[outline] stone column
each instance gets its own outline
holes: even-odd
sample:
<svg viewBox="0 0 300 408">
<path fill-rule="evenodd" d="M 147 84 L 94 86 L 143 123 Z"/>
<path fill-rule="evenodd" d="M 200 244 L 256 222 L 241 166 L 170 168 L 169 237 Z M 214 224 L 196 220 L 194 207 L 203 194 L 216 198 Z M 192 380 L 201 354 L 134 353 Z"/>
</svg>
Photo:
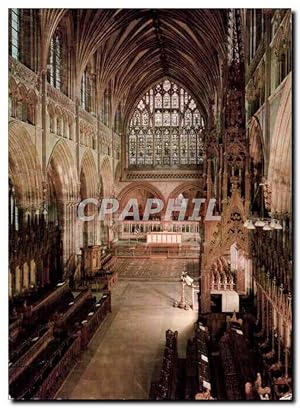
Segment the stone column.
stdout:
<svg viewBox="0 0 300 408">
<path fill-rule="evenodd" d="M 63 258 L 64 266 L 72 254 L 75 254 L 77 249 L 78 244 L 77 229 L 77 202 L 73 201 L 64 202 L 60 203 L 61 221 L 61 225 L 60 225 L 62 233 L 63 249 Z"/>
<path fill-rule="evenodd" d="M 9 268 L 8 275 L 8 284 L 9 294 L 9 298 L 11 298 L 13 294 L 13 290 L 12 285 L 13 277 L 10 269 Z"/>
<path fill-rule="evenodd" d="M 257 316 L 257 321 L 260 322 L 261 318 L 261 291 L 259 286 L 257 286 L 256 300 Z"/>
<path fill-rule="evenodd" d="M 21 292 L 21 277 L 22 277 L 20 268 L 18 265 L 15 270 L 15 293 L 17 294 Z"/>
<path fill-rule="evenodd" d="M 282 317 L 279 313 L 278 315 L 278 330 L 277 328 L 278 334 L 277 340 L 278 342 L 278 347 L 277 351 L 278 357 L 278 363 L 280 363 L 281 359 L 281 345 L 282 335 L 281 337 L 282 329 Z"/>
<path fill-rule="evenodd" d="M 265 297 L 263 291 L 261 294 L 261 314 L 262 320 L 261 318 L 262 326 L 262 330 L 265 335 L 266 329 L 265 331 L 266 326 L 265 317 Z"/>
<path fill-rule="evenodd" d="M 289 327 L 286 320 L 285 319 L 283 323 L 284 331 L 284 350 L 285 364 L 284 362 L 285 368 L 285 377 L 288 378 L 288 368 L 289 350 L 289 335 L 290 337 Z"/>
<path fill-rule="evenodd" d="M 41 96 L 42 102 L 41 120 L 42 130 L 42 170 L 46 181 L 46 175 L 47 169 L 46 171 L 47 163 L 47 69 L 43 69 L 41 72 L 41 82 L 42 98 Z"/>
<path fill-rule="evenodd" d="M 30 264 L 30 284 L 35 286 L 36 284 L 36 265 L 33 259 Z"/>
<path fill-rule="evenodd" d="M 27 263 L 24 263 L 23 268 L 23 288 L 28 289 L 29 287 L 30 281 L 29 272 L 29 268 Z"/>
<path fill-rule="evenodd" d="M 265 308 L 266 314 L 266 340 L 268 343 L 269 339 L 269 301 L 267 297 L 266 300 L 266 304 Z"/>
<path fill-rule="evenodd" d="M 265 110 L 264 131 L 264 135 L 266 154 L 265 156 L 266 160 L 264 168 L 265 170 L 268 169 L 268 162 L 270 155 L 270 112 L 269 97 L 271 93 L 271 47 L 268 45 L 266 49 L 265 58 Z M 266 32 L 266 44 L 270 44 L 271 40 L 271 31 L 272 29 L 271 24 L 270 17 L 271 16 L 267 15 L 265 20 Z"/>
<path fill-rule="evenodd" d="M 212 193 L 212 185 L 211 168 L 211 159 L 208 159 L 207 162 L 207 199 L 208 201 L 211 197 Z"/>
</svg>

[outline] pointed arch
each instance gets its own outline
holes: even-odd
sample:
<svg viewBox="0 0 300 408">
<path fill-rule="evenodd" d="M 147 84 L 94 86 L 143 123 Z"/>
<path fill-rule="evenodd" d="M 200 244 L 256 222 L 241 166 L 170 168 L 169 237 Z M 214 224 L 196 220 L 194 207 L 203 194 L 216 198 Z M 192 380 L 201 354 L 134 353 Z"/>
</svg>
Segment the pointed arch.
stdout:
<svg viewBox="0 0 300 408">
<path fill-rule="evenodd" d="M 195 199 L 197 195 L 201 194 L 200 198 L 204 197 L 203 192 L 203 188 L 204 186 L 199 183 L 193 182 L 185 182 L 187 183 L 183 183 L 178 186 L 170 193 L 169 198 L 169 199 L 173 198 L 175 199 L 177 198 L 179 194 L 181 194 L 185 195 L 185 193 L 193 196 Z"/>
<path fill-rule="evenodd" d="M 256 116 L 253 116 L 249 126 L 249 151 L 250 157 L 255 165 L 261 163 L 264 170 L 265 158 L 265 149 L 262 129 L 259 120 Z"/>
<path fill-rule="evenodd" d="M 86 149 L 82 158 L 81 165 L 80 173 L 81 193 L 81 198 L 95 198 L 98 192 L 98 175 L 96 166 L 94 158 L 92 152 L 88 149 Z"/>
<path fill-rule="evenodd" d="M 57 196 L 60 200 L 64 199 L 68 201 L 72 201 L 78 199 L 78 189 L 79 181 L 74 159 L 70 150 L 67 144 L 64 140 L 59 140 L 55 146 L 50 156 L 47 168 L 47 171 L 51 178 L 54 184 Z"/>
<path fill-rule="evenodd" d="M 108 197 L 112 195 L 113 191 L 113 178 L 112 167 L 110 161 L 110 160 L 106 155 L 103 160 L 101 165 L 100 174 L 102 178 L 103 184 L 103 193 L 104 197 Z"/>
<path fill-rule="evenodd" d="M 19 206 L 24 208 L 26 207 L 41 206 L 43 194 L 42 189 L 42 183 L 43 177 L 40 162 L 37 153 L 36 148 L 32 142 L 29 134 L 23 124 L 14 120 L 9 123 L 9 176 L 16 190 L 16 196 Z"/>
<path fill-rule="evenodd" d="M 292 91 L 291 87 L 292 83 L 291 73 L 287 79 L 285 84 L 275 122 L 273 135 L 271 143 L 270 157 L 268 173 L 268 183 L 272 192 L 272 200 L 271 211 L 280 213 L 290 212 L 291 208 L 291 187 L 292 165 L 292 110 Z"/>
<path fill-rule="evenodd" d="M 141 196 L 141 194 L 143 195 L 145 199 L 149 197 L 150 198 L 151 197 L 160 199 L 163 203 L 165 209 L 165 200 L 163 195 L 159 189 L 155 187 L 151 184 L 147 182 L 143 182 L 137 183 L 138 182 L 135 182 L 131 183 L 127 186 L 120 192 L 118 196 L 119 202 L 119 209 L 123 209 L 125 205 L 126 205 L 129 198 L 137 198 L 137 196 Z"/>
</svg>

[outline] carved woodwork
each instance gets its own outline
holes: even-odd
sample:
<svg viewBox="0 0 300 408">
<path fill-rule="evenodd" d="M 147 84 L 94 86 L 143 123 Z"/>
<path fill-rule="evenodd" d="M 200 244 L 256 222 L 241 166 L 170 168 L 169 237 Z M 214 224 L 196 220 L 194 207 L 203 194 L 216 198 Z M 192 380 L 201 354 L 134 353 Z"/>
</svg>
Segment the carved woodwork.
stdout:
<svg viewBox="0 0 300 408">
<path fill-rule="evenodd" d="M 101 247 L 98 245 L 93 245 L 95 246 L 91 246 L 82 248 L 83 266 L 85 276 L 92 276 L 98 271 L 101 269 Z"/>
</svg>

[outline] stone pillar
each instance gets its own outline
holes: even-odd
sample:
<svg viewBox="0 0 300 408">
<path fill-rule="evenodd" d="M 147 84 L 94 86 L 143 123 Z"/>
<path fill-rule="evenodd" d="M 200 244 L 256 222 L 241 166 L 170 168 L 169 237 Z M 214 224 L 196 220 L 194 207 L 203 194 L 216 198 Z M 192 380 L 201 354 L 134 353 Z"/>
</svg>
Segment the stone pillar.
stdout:
<svg viewBox="0 0 300 408">
<path fill-rule="evenodd" d="M 41 114 L 42 130 L 42 170 L 46 181 L 47 154 L 47 71 L 48 70 L 44 69 L 41 72 L 41 79 L 42 101 L 42 110 Z"/>
<path fill-rule="evenodd" d="M 272 351 L 275 352 L 275 335 L 276 329 L 277 317 L 277 313 L 275 308 L 272 308 Z"/>
<path fill-rule="evenodd" d="M 269 340 L 269 301 L 267 297 L 266 300 L 266 304 L 265 308 L 266 314 L 266 339 L 268 343 Z"/>
<path fill-rule="evenodd" d="M 36 265 L 34 260 L 32 260 L 30 264 L 30 284 L 35 286 L 36 284 Z"/>
<path fill-rule="evenodd" d="M 13 290 L 12 285 L 13 277 L 10 269 L 9 268 L 8 275 L 8 284 L 9 294 L 9 298 L 11 298 L 13 294 Z"/>
<path fill-rule="evenodd" d="M 280 314 L 278 314 L 278 332 L 278 338 L 277 336 L 278 344 L 278 348 L 277 352 L 278 356 L 278 363 L 280 363 L 281 359 L 281 350 L 282 332 L 282 318 Z"/>
<path fill-rule="evenodd" d="M 15 293 L 17 294 L 21 292 L 21 278 L 22 276 L 21 271 L 19 266 L 17 266 L 15 270 Z"/>
<path fill-rule="evenodd" d="M 207 201 L 211 198 L 212 194 L 212 185 L 211 168 L 211 159 L 208 159 L 207 162 Z"/>
<path fill-rule="evenodd" d="M 265 172 L 268 168 L 268 162 L 270 155 L 270 110 L 269 97 L 271 93 L 271 55 L 272 51 L 270 46 L 268 45 L 266 49 L 265 58 L 265 110 L 264 131 L 265 149 L 266 153 L 265 155 L 266 161 L 264 166 Z M 266 34 L 266 44 L 270 44 L 271 40 L 271 29 L 272 31 L 270 15 L 266 15 L 265 24 L 266 30 L 265 28 Z"/>
<path fill-rule="evenodd" d="M 265 297 L 263 292 L 261 292 L 261 314 L 262 330 L 265 335 L 266 322 L 265 321 Z"/>
<path fill-rule="evenodd" d="M 77 202 L 73 201 L 66 202 L 61 202 L 60 205 L 61 220 L 60 227 L 62 232 L 63 250 L 63 260 L 64 266 L 71 256 L 77 252 L 75 251 L 80 249 L 76 247 L 79 246 L 77 234 L 78 234 L 77 227 Z"/>
<path fill-rule="evenodd" d="M 43 262 L 43 277 L 42 284 L 45 284 L 49 283 L 50 279 L 49 280 L 50 274 L 50 268 L 49 259 L 49 255 L 48 252 Z"/>
<path fill-rule="evenodd" d="M 289 331 L 289 327 L 285 319 L 283 323 L 284 331 L 284 345 L 283 343 L 284 350 L 285 364 L 284 362 L 285 370 L 285 377 L 288 378 L 288 368 L 289 350 L 289 338 L 290 334 Z"/>
<path fill-rule="evenodd" d="M 259 286 L 257 288 L 256 300 L 257 314 L 257 321 L 260 322 L 261 318 L 261 290 Z"/>
<path fill-rule="evenodd" d="M 29 267 L 27 263 L 24 263 L 23 268 L 23 288 L 27 289 L 29 288 L 30 280 L 29 271 Z"/>
</svg>

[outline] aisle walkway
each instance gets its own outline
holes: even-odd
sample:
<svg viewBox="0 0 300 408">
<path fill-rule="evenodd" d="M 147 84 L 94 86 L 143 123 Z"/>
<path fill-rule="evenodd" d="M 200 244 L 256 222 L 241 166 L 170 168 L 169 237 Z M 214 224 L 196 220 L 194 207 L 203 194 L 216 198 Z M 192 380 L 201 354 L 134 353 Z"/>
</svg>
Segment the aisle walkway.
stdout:
<svg viewBox="0 0 300 408">
<path fill-rule="evenodd" d="M 153 379 L 157 379 L 159 373 L 165 340 L 165 333 L 166 329 L 179 330 L 179 357 L 185 357 L 185 352 L 187 339 L 192 337 L 193 325 L 197 318 L 197 313 L 191 310 L 186 311 L 172 307 L 174 300 L 180 298 L 180 287 L 178 283 L 160 282 L 152 283 L 148 282 L 122 281 L 113 289 L 112 298 L 112 313 L 98 331 L 89 346 L 88 350 L 81 355 L 79 363 L 74 368 L 57 394 L 56 398 L 75 399 L 148 399 L 150 384 Z"/>
</svg>

